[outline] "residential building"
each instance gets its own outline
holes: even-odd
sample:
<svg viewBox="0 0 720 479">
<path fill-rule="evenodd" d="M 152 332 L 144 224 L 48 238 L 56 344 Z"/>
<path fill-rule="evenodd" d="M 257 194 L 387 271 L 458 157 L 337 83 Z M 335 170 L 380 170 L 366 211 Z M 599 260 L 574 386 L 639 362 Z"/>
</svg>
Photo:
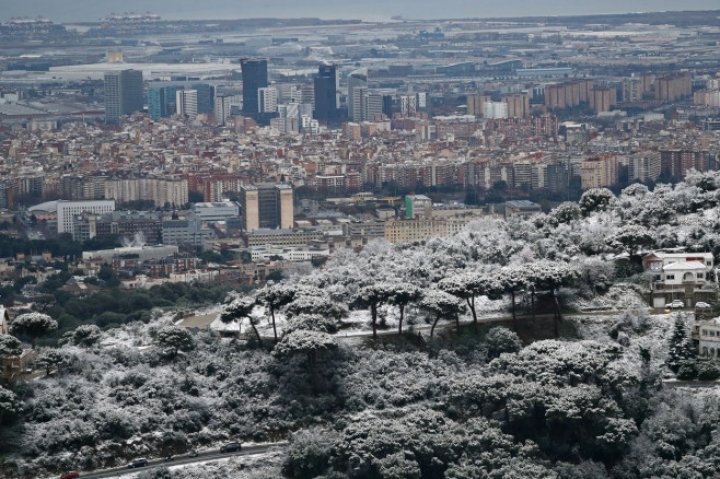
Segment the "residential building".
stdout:
<svg viewBox="0 0 720 479">
<path fill-rule="evenodd" d="M 191 90 L 181 89 L 176 91 L 176 111 L 177 115 L 192 118 L 196 117 L 198 114 L 198 94 L 197 90 Z"/>
</svg>

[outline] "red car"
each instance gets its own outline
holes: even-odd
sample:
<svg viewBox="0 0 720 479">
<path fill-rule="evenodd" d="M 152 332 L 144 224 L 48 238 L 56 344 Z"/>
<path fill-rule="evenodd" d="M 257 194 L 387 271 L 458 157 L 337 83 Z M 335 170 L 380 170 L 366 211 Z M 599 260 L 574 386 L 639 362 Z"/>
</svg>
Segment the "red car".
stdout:
<svg viewBox="0 0 720 479">
<path fill-rule="evenodd" d="M 80 477 L 80 476 L 79 472 L 69 472 L 60 476 L 60 479 L 75 479 Z"/>
</svg>

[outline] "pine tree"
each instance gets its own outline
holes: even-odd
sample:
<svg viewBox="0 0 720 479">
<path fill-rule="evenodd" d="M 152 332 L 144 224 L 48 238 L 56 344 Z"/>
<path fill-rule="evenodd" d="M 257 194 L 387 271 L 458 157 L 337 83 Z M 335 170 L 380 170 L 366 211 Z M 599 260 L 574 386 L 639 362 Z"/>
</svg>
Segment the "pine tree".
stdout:
<svg viewBox="0 0 720 479">
<path fill-rule="evenodd" d="M 670 344 L 669 353 L 667 361 L 667 365 L 672 371 L 676 373 L 682 364 L 687 361 L 695 359 L 696 353 L 695 348 L 687 334 L 683 318 L 678 316 L 675 320 L 673 333 L 670 339 Z"/>
</svg>

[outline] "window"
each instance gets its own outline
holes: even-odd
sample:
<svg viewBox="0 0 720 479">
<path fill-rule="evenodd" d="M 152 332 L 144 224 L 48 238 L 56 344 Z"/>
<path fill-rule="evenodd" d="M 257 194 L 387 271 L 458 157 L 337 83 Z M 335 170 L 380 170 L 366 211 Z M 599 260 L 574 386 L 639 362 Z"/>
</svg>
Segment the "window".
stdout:
<svg viewBox="0 0 720 479">
<path fill-rule="evenodd" d="M 709 348 L 705 347 L 703 349 L 702 355 L 704 356 L 708 356 L 708 349 Z"/>
<path fill-rule="evenodd" d="M 703 336 L 707 336 L 708 335 L 708 331 L 705 329 L 704 328 L 701 332 L 701 333 Z"/>
<path fill-rule="evenodd" d="M 704 273 L 697 273 L 697 278 L 700 279 L 704 279 Z"/>
<path fill-rule="evenodd" d="M 675 278 L 675 276 L 673 275 L 666 275 L 666 280 L 674 280 Z"/>
</svg>

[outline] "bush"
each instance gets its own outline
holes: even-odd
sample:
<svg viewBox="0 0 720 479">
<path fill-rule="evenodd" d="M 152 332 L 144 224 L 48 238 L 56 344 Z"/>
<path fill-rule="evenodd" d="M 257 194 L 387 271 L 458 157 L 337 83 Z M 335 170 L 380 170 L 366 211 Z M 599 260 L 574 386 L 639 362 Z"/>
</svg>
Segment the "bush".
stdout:
<svg viewBox="0 0 720 479">
<path fill-rule="evenodd" d="M 696 362 L 691 360 L 687 360 L 680 363 L 680 365 L 677 371 L 677 378 L 683 380 L 692 380 L 698 378 L 698 371 L 697 367 Z"/>
<path fill-rule="evenodd" d="M 720 378 L 720 369 L 715 363 L 711 362 L 699 362 L 697 365 L 697 378 L 701 380 L 715 380 Z"/>
</svg>

